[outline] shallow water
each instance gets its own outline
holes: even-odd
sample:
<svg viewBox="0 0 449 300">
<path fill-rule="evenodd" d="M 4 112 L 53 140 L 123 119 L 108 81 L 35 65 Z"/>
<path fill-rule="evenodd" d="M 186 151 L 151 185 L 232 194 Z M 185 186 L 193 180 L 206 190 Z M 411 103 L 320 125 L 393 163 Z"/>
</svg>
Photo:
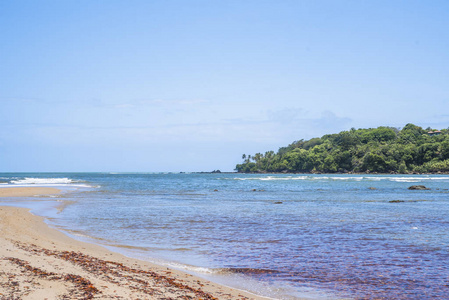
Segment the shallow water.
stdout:
<svg viewBox="0 0 449 300">
<path fill-rule="evenodd" d="M 154 174 L 117 174 L 65 173 L 61 174 L 0 174 L 1 186 L 28 186 L 39 185 L 58 186 L 70 192 L 58 198 L 46 199 L 46 205 L 35 206 L 35 213 L 48 216 L 53 225 L 69 230 L 77 237 L 96 237 L 98 242 L 109 245 L 128 255 L 169 264 L 208 276 L 222 282 L 278 298 L 308 297 L 312 299 L 358 298 L 413 299 L 445 298 L 449 293 L 449 190 L 449 176 L 355 175 Z M 410 191 L 408 187 L 417 184 L 425 185 L 432 190 Z"/>
</svg>

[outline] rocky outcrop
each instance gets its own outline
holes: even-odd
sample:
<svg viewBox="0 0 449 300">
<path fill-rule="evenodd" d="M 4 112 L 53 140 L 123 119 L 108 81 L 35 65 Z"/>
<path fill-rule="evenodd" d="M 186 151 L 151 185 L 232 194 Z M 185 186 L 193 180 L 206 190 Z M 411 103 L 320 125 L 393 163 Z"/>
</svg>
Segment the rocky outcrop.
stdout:
<svg viewBox="0 0 449 300">
<path fill-rule="evenodd" d="M 430 188 L 425 187 L 427 186 L 421 185 L 414 185 L 412 186 L 411 186 L 407 189 L 412 190 L 430 190 Z"/>
</svg>

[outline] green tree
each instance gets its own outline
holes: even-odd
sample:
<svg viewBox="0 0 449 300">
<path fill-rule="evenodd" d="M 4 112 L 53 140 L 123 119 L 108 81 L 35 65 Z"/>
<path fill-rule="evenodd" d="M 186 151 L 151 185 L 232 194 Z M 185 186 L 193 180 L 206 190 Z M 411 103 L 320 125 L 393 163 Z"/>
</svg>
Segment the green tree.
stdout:
<svg viewBox="0 0 449 300">
<path fill-rule="evenodd" d="M 348 131 L 343 131 L 337 134 L 329 134 L 307 140 L 298 140 L 285 147 L 280 147 L 277 153 L 268 150 L 265 154 L 257 153 L 253 155 L 242 155 L 243 163 L 236 166 L 237 172 L 330 172 L 397 172 L 403 173 L 412 172 L 447 172 L 445 162 L 449 157 L 449 129 L 442 129 L 440 135 L 430 135 L 420 127 L 409 123 L 402 129 L 382 126 L 377 128 L 361 129 L 352 128 Z"/>
</svg>

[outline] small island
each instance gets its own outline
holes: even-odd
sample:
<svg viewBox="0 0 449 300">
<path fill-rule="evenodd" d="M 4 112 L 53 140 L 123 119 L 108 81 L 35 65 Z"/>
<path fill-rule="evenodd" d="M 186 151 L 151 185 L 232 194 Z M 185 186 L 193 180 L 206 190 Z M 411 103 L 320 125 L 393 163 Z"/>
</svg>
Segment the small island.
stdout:
<svg viewBox="0 0 449 300">
<path fill-rule="evenodd" d="M 296 141 L 285 147 L 281 147 L 277 152 L 271 151 L 242 156 L 243 163 L 237 164 L 235 170 L 242 173 L 266 173 L 270 172 L 277 173 L 399 173 L 403 174 L 424 173 L 447 173 L 449 169 L 449 129 L 436 130 L 431 128 L 426 129 L 409 123 L 401 129 L 383 126 L 377 128 L 361 129 L 353 129 L 335 134 L 327 134 L 321 137 Z"/>
</svg>

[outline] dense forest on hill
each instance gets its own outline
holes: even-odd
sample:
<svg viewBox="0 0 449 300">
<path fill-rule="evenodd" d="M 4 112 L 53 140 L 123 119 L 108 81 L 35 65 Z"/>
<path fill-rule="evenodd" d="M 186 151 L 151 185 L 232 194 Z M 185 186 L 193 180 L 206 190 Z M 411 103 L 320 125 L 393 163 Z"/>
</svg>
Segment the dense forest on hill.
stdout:
<svg viewBox="0 0 449 300">
<path fill-rule="evenodd" d="M 435 130 L 430 128 L 424 129 L 413 124 L 408 124 L 403 128 L 382 127 L 366 129 L 353 129 L 335 134 L 328 134 L 318 138 L 296 141 L 286 147 L 281 147 L 277 153 L 269 151 L 264 154 L 258 153 L 251 155 L 242 155 L 243 163 L 235 165 L 238 172 L 251 173 L 281 172 L 290 173 L 314 172 L 319 173 L 355 172 L 400 173 L 422 173 L 449 172 L 449 129 Z"/>
</svg>

